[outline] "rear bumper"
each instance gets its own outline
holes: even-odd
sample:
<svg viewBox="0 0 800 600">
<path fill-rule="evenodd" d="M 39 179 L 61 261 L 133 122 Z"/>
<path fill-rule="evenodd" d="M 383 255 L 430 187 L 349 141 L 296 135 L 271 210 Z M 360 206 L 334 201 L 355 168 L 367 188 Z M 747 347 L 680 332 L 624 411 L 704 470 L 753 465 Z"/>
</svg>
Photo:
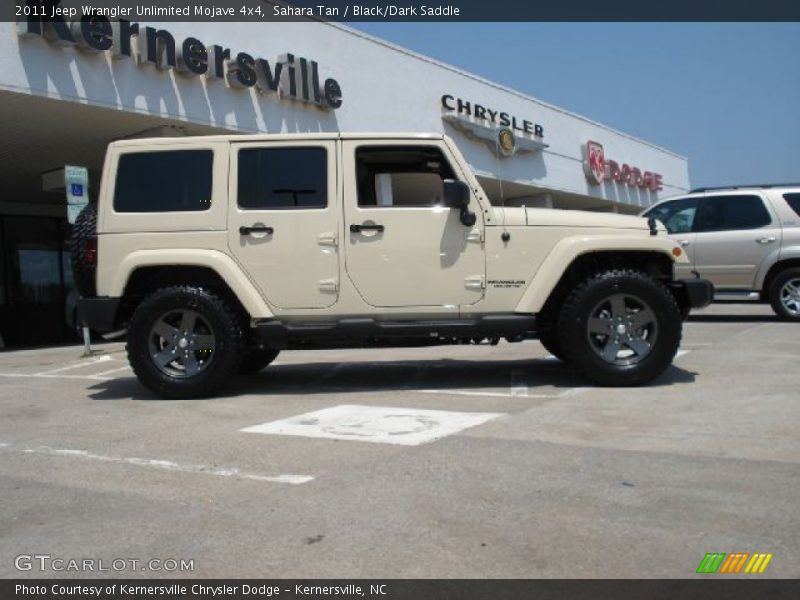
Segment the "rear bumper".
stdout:
<svg viewBox="0 0 800 600">
<path fill-rule="evenodd" d="M 685 306 L 693 308 L 702 308 L 708 306 L 713 301 L 714 291 L 714 286 L 710 281 L 698 278 L 692 279 L 685 279 L 673 281 L 670 285 L 678 300 Z"/>
<path fill-rule="evenodd" d="M 97 297 L 93 298 L 80 298 L 78 301 L 78 322 L 84 324 L 94 331 L 101 333 L 106 333 L 114 331 L 115 318 L 120 299 L 111 297 Z"/>
</svg>

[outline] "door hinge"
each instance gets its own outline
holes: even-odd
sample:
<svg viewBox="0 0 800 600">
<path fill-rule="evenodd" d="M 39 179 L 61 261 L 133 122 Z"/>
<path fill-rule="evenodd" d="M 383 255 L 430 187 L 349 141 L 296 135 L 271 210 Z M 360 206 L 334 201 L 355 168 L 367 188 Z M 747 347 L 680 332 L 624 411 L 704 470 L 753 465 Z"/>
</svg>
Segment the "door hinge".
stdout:
<svg viewBox="0 0 800 600">
<path fill-rule="evenodd" d="M 329 292 L 333 293 L 338 292 L 339 286 L 338 279 L 335 278 L 331 279 L 327 279 L 319 280 L 318 284 L 319 286 L 319 290 L 323 292 Z"/>
<path fill-rule="evenodd" d="M 483 229 L 477 228 L 473 229 L 466 234 L 467 241 L 471 242 L 475 242 L 482 243 L 484 240 L 484 233 Z"/>
<path fill-rule="evenodd" d="M 483 276 L 471 276 L 466 278 L 465 279 L 465 288 L 470 289 L 482 290 L 486 288 L 485 279 Z"/>
<path fill-rule="evenodd" d="M 321 245 L 337 246 L 338 242 L 337 233 L 335 232 L 325 232 L 318 234 L 317 239 L 318 244 Z"/>
</svg>

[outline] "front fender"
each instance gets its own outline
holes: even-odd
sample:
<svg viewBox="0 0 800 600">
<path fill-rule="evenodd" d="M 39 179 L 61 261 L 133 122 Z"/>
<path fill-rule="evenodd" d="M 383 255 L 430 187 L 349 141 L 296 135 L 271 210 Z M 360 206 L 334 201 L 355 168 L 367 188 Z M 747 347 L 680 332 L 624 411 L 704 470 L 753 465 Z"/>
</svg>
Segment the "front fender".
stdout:
<svg viewBox="0 0 800 600">
<path fill-rule="evenodd" d="M 544 260 L 526 289 L 516 308 L 516 312 L 535 314 L 539 313 L 555 287 L 570 264 L 581 255 L 598 252 L 633 251 L 662 253 L 676 263 L 690 263 L 685 253 L 681 251 L 677 258 L 673 253 L 673 249 L 679 248 L 674 241 L 664 237 L 596 235 L 591 236 L 573 236 L 562 239 L 553 248 Z"/>
<path fill-rule="evenodd" d="M 263 298 L 249 279 L 231 257 L 220 251 L 205 249 L 171 249 L 169 250 L 138 250 L 126 255 L 116 268 L 110 288 L 102 291 L 104 296 L 121 297 L 132 273 L 138 268 L 158 266 L 193 266 L 210 268 L 221 277 L 237 297 L 253 319 L 270 318 L 274 316 Z"/>
</svg>

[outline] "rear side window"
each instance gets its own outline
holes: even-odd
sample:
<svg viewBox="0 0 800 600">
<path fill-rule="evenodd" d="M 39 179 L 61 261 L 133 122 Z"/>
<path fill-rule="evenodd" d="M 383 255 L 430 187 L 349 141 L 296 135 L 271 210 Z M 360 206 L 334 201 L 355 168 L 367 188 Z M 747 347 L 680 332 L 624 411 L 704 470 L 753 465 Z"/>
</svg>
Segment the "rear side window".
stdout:
<svg viewBox="0 0 800 600">
<path fill-rule="evenodd" d="M 798 216 L 800 216 L 800 193 L 788 193 L 783 195 L 785 200 Z"/>
<path fill-rule="evenodd" d="M 256 148 L 240 150 L 238 156 L 238 206 L 243 209 L 256 210 L 297 209 L 318 209 L 327 207 L 327 153 L 324 147 L 295 147 L 293 148 Z"/>
<path fill-rule="evenodd" d="M 138 213 L 184 211 L 207 211 L 211 206 L 213 155 L 212 150 L 181 150 L 174 151 L 130 153 L 121 155 L 118 162 L 114 201 L 114 211 L 121 213 Z"/>
<path fill-rule="evenodd" d="M 714 196 L 705 198 L 698 211 L 695 228 L 696 232 L 722 231 L 756 229 L 770 224 L 772 220 L 769 213 L 760 197 L 753 195 L 732 195 L 730 196 Z"/>
</svg>

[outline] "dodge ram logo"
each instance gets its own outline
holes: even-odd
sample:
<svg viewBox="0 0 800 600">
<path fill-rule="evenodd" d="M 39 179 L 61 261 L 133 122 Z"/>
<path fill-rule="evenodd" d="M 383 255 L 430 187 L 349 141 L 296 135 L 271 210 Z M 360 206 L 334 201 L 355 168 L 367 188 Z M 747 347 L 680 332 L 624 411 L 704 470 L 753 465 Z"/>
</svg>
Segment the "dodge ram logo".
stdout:
<svg viewBox="0 0 800 600">
<path fill-rule="evenodd" d="M 587 177 L 593 184 L 598 185 L 602 184 L 605 178 L 605 163 L 604 150 L 602 145 L 593 141 L 588 141 L 584 147 L 584 169 Z"/>
</svg>

